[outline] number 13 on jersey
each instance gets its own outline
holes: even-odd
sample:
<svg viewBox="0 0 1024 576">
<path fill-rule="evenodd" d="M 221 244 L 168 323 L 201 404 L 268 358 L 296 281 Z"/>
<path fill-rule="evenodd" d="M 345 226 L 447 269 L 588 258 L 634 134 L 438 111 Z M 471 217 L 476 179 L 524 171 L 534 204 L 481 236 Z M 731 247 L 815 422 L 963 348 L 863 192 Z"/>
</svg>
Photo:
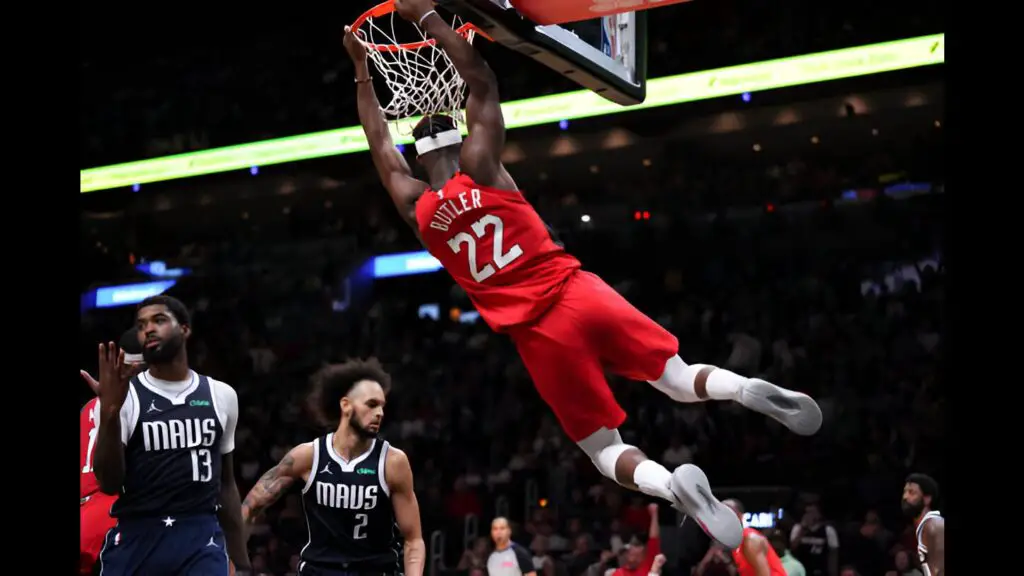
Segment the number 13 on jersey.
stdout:
<svg viewBox="0 0 1024 576">
<path fill-rule="evenodd" d="M 466 250 L 470 274 L 476 283 L 481 283 L 523 255 L 523 251 L 519 244 L 512 245 L 507 252 L 503 252 L 504 244 L 504 224 L 500 217 L 493 215 L 485 215 L 471 225 L 475 237 L 466 232 L 460 232 L 447 241 L 454 254 L 460 254 L 463 243 L 467 246 Z M 480 268 L 477 255 L 477 239 L 483 239 L 489 231 L 493 237 L 491 262 L 485 263 Z"/>
</svg>

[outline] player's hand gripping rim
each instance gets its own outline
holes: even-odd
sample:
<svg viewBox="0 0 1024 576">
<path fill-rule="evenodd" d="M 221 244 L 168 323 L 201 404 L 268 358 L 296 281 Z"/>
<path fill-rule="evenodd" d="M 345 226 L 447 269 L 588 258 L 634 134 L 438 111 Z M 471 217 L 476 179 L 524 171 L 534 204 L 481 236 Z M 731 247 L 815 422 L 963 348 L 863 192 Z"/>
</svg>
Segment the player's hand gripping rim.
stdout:
<svg viewBox="0 0 1024 576">
<path fill-rule="evenodd" d="M 141 367 L 137 365 L 127 364 L 124 359 L 125 354 L 113 341 L 106 344 L 99 344 L 99 369 L 98 392 L 102 408 L 112 410 L 120 410 L 127 396 L 129 381 L 140 371 Z"/>
<path fill-rule="evenodd" d="M 364 34 L 362 30 L 354 30 L 347 24 L 344 28 L 344 33 L 343 44 L 352 61 L 357 64 L 365 63 L 367 58 L 367 50 L 363 40 L 360 36 Z"/>
<path fill-rule="evenodd" d="M 422 21 L 426 14 L 435 9 L 435 4 L 433 0 L 395 0 L 394 3 L 396 12 L 404 19 L 415 24 L 422 25 Z"/>
</svg>

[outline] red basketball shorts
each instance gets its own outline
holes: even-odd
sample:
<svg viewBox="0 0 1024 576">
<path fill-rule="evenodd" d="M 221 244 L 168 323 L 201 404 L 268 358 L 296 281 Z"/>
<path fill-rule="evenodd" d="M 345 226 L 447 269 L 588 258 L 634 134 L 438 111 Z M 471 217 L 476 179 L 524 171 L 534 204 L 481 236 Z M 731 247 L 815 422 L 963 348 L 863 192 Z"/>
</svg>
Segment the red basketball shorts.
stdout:
<svg viewBox="0 0 1024 576">
<path fill-rule="evenodd" d="M 536 321 L 512 327 L 508 330 L 540 395 L 551 408 L 569 437 L 576 443 L 602 428 L 616 429 L 625 421 L 626 415 L 615 399 L 604 376 L 605 370 L 633 380 L 652 381 L 661 377 L 668 359 L 678 352 L 677 338 L 634 307 L 596 275 L 581 270 L 569 280 L 560 299 Z"/>
<path fill-rule="evenodd" d="M 110 517 L 109 513 L 111 505 L 116 500 L 116 496 L 110 496 L 97 492 L 80 506 L 80 574 L 90 575 L 101 551 L 105 537 L 108 531 L 115 526 L 116 520 Z"/>
</svg>

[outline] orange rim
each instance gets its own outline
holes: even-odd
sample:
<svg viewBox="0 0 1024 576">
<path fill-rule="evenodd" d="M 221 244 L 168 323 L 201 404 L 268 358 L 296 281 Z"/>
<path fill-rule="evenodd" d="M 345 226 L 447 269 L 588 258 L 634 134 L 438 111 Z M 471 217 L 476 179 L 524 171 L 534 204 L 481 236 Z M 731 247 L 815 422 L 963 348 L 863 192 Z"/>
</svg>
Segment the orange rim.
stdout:
<svg viewBox="0 0 1024 576">
<path fill-rule="evenodd" d="M 393 0 L 386 0 L 365 12 L 352 23 L 351 27 L 352 31 L 359 31 L 370 18 L 378 18 L 394 12 L 395 8 Z M 432 39 L 422 41 L 399 44 L 380 44 L 364 42 L 364 46 L 368 49 L 383 52 L 395 52 L 403 50 L 418 50 L 425 47 L 436 45 L 436 41 Z M 454 30 L 466 39 L 472 31 L 491 42 L 490 37 L 478 27 L 470 23 L 466 23 Z"/>
</svg>

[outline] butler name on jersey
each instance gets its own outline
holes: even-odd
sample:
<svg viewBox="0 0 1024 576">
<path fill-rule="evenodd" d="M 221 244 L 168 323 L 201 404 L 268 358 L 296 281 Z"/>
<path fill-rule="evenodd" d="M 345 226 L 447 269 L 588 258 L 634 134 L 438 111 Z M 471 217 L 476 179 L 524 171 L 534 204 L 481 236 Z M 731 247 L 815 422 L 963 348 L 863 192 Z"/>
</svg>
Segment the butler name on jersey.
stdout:
<svg viewBox="0 0 1024 576">
<path fill-rule="evenodd" d="M 221 439 L 227 419 L 226 413 L 218 414 L 214 386 L 208 378 L 193 372 L 193 384 L 172 394 L 149 374 L 143 374 L 133 380 L 129 394 L 132 400 L 125 403 L 126 421 L 121 424 L 125 436 L 126 470 L 123 493 L 113 510 L 113 515 L 120 517 L 207 513 L 215 512 L 220 490 L 222 452 Z"/>
</svg>

